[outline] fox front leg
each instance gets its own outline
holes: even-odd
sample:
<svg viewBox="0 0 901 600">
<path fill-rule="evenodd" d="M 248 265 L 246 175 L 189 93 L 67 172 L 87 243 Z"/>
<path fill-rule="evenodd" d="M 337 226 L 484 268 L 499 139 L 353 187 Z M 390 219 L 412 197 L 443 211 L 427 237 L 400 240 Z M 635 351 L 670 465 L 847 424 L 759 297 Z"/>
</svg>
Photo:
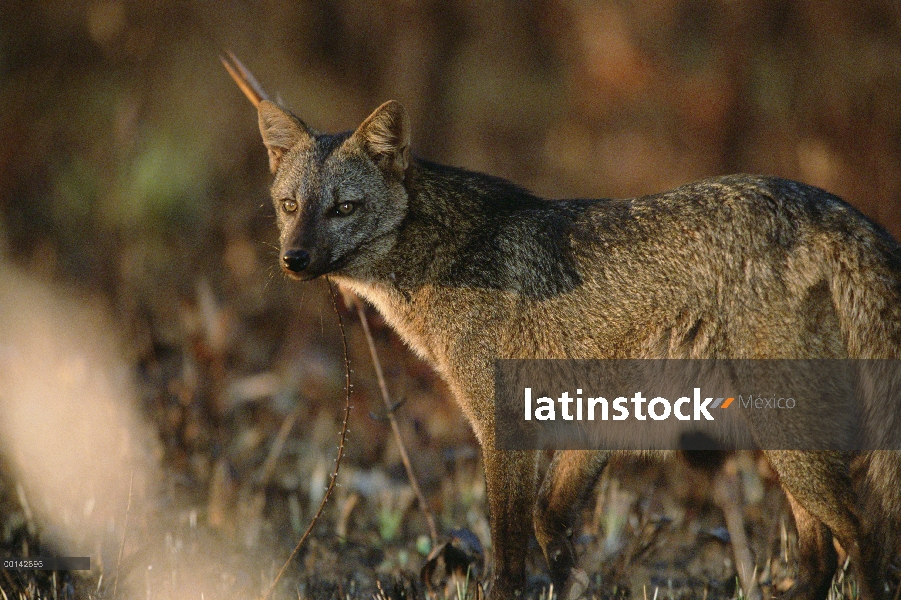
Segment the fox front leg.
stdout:
<svg viewBox="0 0 901 600">
<path fill-rule="evenodd" d="M 571 541 L 574 526 L 583 506 L 593 491 L 595 485 L 610 457 L 611 452 L 597 451 L 566 450 L 556 452 L 540 489 L 534 510 L 534 523 L 536 536 L 548 562 L 552 580 L 561 597 L 565 597 L 571 571 L 575 565 L 576 558 Z"/>
<path fill-rule="evenodd" d="M 532 534 L 531 515 L 536 486 L 536 470 L 538 454 L 534 451 L 501 451 L 494 448 L 492 444 L 486 444 L 483 453 L 494 559 L 494 567 L 489 596 L 490 600 L 504 600 L 521 598 L 525 590 L 525 563 L 529 540 Z"/>
</svg>

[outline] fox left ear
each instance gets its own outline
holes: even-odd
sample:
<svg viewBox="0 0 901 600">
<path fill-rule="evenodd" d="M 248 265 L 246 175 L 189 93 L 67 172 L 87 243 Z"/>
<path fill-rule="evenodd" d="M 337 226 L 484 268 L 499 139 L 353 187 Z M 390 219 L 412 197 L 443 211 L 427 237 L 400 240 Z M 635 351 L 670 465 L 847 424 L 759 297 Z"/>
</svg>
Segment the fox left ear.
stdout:
<svg viewBox="0 0 901 600">
<path fill-rule="evenodd" d="M 366 150 L 376 161 L 379 165 L 402 178 L 409 163 L 410 129 L 409 121 L 405 110 L 399 102 L 391 100 L 381 105 L 358 127 L 352 137 L 360 141 Z"/>
</svg>

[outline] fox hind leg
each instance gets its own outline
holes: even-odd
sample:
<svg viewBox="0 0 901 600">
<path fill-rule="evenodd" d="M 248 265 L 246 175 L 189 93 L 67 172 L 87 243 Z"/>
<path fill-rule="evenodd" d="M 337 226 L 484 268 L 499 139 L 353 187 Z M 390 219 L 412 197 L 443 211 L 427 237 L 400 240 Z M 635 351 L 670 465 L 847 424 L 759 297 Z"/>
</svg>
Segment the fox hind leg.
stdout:
<svg viewBox="0 0 901 600">
<path fill-rule="evenodd" d="M 797 590 L 791 590 L 787 596 L 792 599 L 825 600 L 838 564 L 832 540 L 834 535 L 849 554 L 860 589 L 860 598 L 867 600 L 878 600 L 885 597 L 880 581 L 879 565 L 871 564 L 873 553 L 867 548 L 861 548 L 860 544 L 866 544 L 856 512 L 855 496 L 846 459 L 839 453 L 831 452 L 770 451 L 765 453 L 777 473 L 790 502 L 799 536 L 799 577 Z"/>
<path fill-rule="evenodd" d="M 831 584 L 837 565 L 837 555 L 833 544 L 831 532 L 825 524 L 806 510 L 790 493 L 786 491 L 798 532 L 799 552 L 798 577 L 793 587 L 783 597 L 795 600 L 819 600 L 827 598 Z"/>
</svg>

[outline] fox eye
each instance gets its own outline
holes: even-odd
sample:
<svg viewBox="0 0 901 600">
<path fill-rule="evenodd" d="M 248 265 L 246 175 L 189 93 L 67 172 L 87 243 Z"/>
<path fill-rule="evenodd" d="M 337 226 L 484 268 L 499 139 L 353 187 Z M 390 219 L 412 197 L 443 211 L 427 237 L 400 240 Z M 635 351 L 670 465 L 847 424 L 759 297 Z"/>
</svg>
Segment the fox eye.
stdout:
<svg viewBox="0 0 901 600">
<path fill-rule="evenodd" d="M 287 213 L 292 213 L 296 211 L 298 207 L 298 203 L 294 200 L 289 198 L 282 201 L 282 206 L 283 210 Z"/>
<path fill-rule="evenodd" d="M 357 209 L 357 204 L 353 202 L 342 202 L 335 207 L 335 211 L 337 215 L 343 216 L 347 216 L 353 213 Z"/>
</svg>

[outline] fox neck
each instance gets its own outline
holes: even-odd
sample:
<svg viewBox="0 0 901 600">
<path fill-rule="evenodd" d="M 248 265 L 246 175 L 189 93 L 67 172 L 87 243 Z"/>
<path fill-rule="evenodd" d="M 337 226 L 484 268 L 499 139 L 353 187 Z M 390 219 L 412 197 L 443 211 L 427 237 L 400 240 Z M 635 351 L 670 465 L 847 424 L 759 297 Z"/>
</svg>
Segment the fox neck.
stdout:
<svg viewBox="0 0 901 600">
<path fill-rule="evenodd" d="M 551 202 L 537 197 L 501 179 L 418 160 L 410 166 L 406 183 L 409 198 L 406 217 L 399 227 L 393 247 L 361 276 L 338 275 L 336 279 L 373 304 L 414 350 L 437 365 L 442 362 L 436 354 L 450 333 L 446 323 L 460 321 L 453 313 L 470 294 L 499 303 L 547 299 L 569 291 L 579 285 L 581 280 L 570 244 L 570 231 L 576 214 L 586 208 L 579 202 Z"/>
</svg>

